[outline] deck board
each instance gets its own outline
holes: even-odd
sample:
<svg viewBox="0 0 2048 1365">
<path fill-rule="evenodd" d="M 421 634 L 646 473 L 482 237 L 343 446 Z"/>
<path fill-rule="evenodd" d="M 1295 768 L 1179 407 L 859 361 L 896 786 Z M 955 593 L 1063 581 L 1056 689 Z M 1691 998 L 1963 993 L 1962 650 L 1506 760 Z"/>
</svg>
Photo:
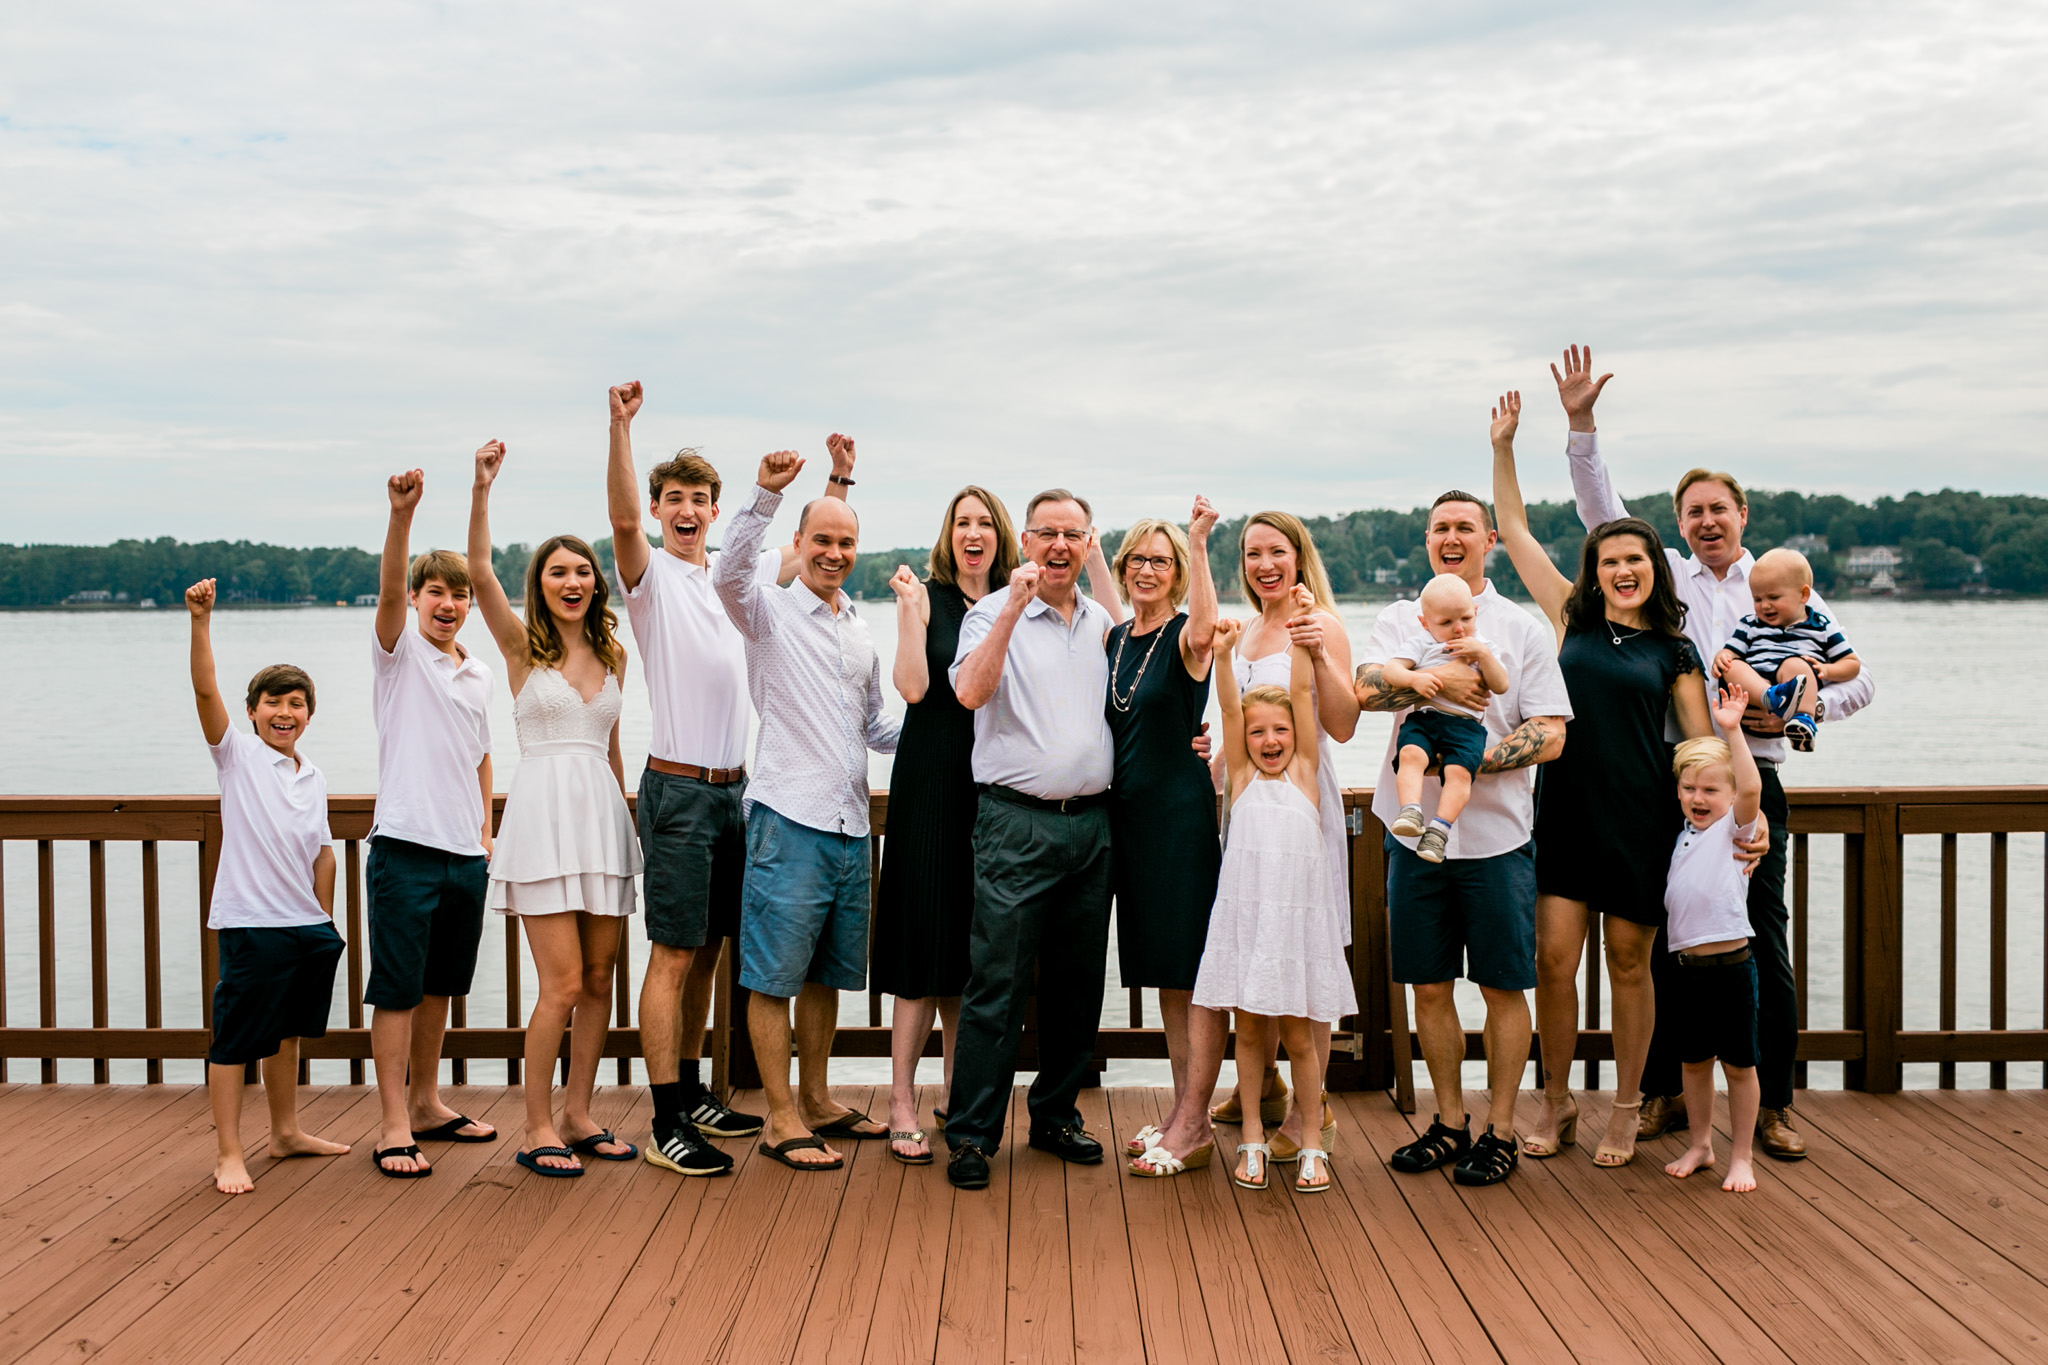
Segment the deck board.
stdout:
<svg viewBox="0 0 2048 1365">
<path fill-rule="evenodd" d="M 273 1161 L 251 1140 L 257 1194 L 229 1200 L 211 1189 L 211 1124 L 203 1088 L 25 1084 L 0 1087 L 0 1110 L 50 1158 L 11 1165 L 0 1181 L 0 1360 L 459 1361 L 1070 1361 L 1275 1362 L 1629 1360 L 1819 1362 L 1879 1359 L 2048 1359 L 2048 1097 L 2035 1091 L 1801 1095 L 1812 1158 L 1794 1166 L 1763 1162 L 1756 1196 L 1725 1196 L 1711 1177 L 1675 1182 L 1661 1171 L 1684 1137 L 1653 1140 L 1626 1170 L 1594 1170 L 1583 1147 L 1522 1168 L 1505 1189 L 1464 1190 L 1442 1176 L 1396 1176 L 1383 1161 L 1416 1127 L 1378 1094 L 1337 1096 L 1336 1190 L 1329 1195 L 1238 1191 L 1227 1178 L 1236 1129 L 1220 1129 L 1216 1162 L 1172 1181 L 1128 1178 L 1119 1159 L 1080 1169 L 1028 1149 L 1021 1091 L 987 1192 L 953 1192 L 942 1159 L 921 1169 L 895 1163 L 883 1142 L 848 1143 L 845 1171 L 803 1176 L 757 1158 L 752 1141 L 732 1143 L 734 1176 L 686 1181 L 641 1162 L 597 1163 L 579 1180 L 538 1179 L 511 1163 L 524 1132 L 519 1088 L 452 1087 L 450 1101 L 499 1125 L 498 1143 L 440 1147 L 432 1179 L 388 1181 L 367 1160 L 378 1122 L 373 1090 L 310 1086 L 300 1097 L 309 1128 L 361 1146 L 341 1159 Z M 1113 1150 L 1171 1099 L 1158 1089 L 1084 1092 L 1083 1119 Z M 593 1112 L 634 1143 L 646 1140 L 645 1089 L 605 1087 Z M 878 1113 L 887 1091 L 860 1087 L 834 1095 Z M 1604 1124 L 1608 1096 L 1583 1098 L 1586 1132 Z M 261 1130 L 261 1094 L 252 1088 L 245 1131 Z"/>
</svg>

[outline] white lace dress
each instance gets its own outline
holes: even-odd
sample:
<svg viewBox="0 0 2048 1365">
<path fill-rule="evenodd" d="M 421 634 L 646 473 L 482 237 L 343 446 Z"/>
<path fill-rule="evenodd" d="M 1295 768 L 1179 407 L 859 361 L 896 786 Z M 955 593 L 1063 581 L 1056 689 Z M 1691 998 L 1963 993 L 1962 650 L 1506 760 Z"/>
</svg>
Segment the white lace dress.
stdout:
<svg viewBox="0 0 2048 1365">
<path fill-rule="evenodd" d="M 542 915 L 573 911 L 626 916 L 636 909 L 634 876 L 641 871 L 642 857 L 635 829 L 609 759 L 609 739 L 623 702 L 615 677 L 608 675 L 598 693 L 587 702 L 557 669 L 534 669 L 514 703 L 514 714 L 521 759 L 513 779 L 490 865 L 489 906 L 505 914 Z"/>
<path fill-rule="evenodd" d="M 1335 904 L 1343 908 L 1342 941 L 1347 946 L 1352 943 L 1349 876 L 1349 840 L 1342 804 L 1342 792 L 1337 775 L 1335 744 L 1317 720 L 1319 813 L 1327 854 L 1327 871 Z M 1233 654 L 1234 671 L 1241 695 L 1253 687 L 1271 685 L 1287 690 L 1290 684 L 1291 666 L 1290 652 L 1284 649 L 1253 661 Z"/>
<path fill-rule="evenodd" d="M 1232 804 L 1229 835 L 1193 997 L 1194 1004 L 1213 1009 L 1236 1009 L 1259 1015 L 1298 1017 L 1333 1023 L 1358 1009 L 1341 933 L 1348 915 L 1340 915 L 1329 896 L 1326 845 L 1316 806 L 1290 780 L 1254 777 Z"/>
</svg>

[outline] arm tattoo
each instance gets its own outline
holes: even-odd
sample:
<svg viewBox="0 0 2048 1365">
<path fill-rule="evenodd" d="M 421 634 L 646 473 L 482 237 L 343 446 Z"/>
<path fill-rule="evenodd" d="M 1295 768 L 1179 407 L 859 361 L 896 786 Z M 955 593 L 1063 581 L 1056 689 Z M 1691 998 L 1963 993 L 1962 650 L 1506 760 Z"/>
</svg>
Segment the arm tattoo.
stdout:
<svg viewBox="0 0 2048 1365">
<path fill-rule="evenodd" d="M 1544 761 L 1544 752 L 1554 732 L 1550 717 L 1531 717 L 1518 726 L 1496 745 L 1486 751 L 1482 760 L 1481 773 L 1496 773 L 1522 768 Z"/>
<path fill-rule="evenodd" d="M 1384 680 L 1382 664 L 1366 664 L 1358 667 L 1355 673 L 1355 681 L 1361 707 L 1366 710 L 1381 712 L 1399 711 L 1418 704 L 1424 700 L 1421 694 L 1411 689 L 1396 688 Z"/>
</svg>

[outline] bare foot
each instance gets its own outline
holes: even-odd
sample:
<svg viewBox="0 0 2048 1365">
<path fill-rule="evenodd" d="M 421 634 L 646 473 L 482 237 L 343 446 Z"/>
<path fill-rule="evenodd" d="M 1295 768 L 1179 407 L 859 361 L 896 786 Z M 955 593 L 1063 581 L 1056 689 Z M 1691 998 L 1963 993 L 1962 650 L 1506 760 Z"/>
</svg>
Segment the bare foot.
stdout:
<svg viewBox="0 0 2048 1365">
<path fill-rule="evenodd" d="M 785 1153 L 788 1159 L 800 1165 L 827 1165 L 843 1158 L 841 1153 L 828 1144 L 821 1148 L 803 1148 L 793 1149 Z M 798 1126 L 786 1131 L 771 1120 L 764 1130 L 762 1140 L 769 1146 L 777 1146 L 786 1141 L 814 1136 L 809 1130 Z"/>
<path fill-rule="evenodd" d="M 1756 1189 L 1756 1180 L 1752 1163 L 1747 1160 L 1732 1160 L 1729 1173 L 1722 1186 L 1723 1191 L 1743 1193 L 1751 1192 Z"/>
<path fill-rule="evenodd" d="M 399 1155 L 396 1150 L 414 1145 L 410 1130 L 395 1135 L 386 1128 L 381 1134 L 375 1150 L 386 1154 L 377 1160 L 383 1170 L 394 1173 L 421 1172 L 431 1169 L 431 1164 L 423 1154 Z"/>
<path fill-rule="evenodd" d="M 527 1135 L 528 1139 L 527 1155 L 531 1156 L 541 1166 L 552 1169 L 581 1169 L 582 1162 L 573 1155 L 566 1157 L 554 1154 L 534 1156 L 539 1149 L 552 1147 L 557 1148 L 565 1147 L 558 1134 L 551 1127 L 544 1129 L 530 1129 Z"/>
<path fill-rule="evenodd" d="M 331 1156 L 345 1154 L 351 1150 L 349 1145 L 326 1140 L 301 1132 L 289 1134 L 272 1134 L 269 1146 L 272 1155 L 279 1158 L 305 1156 Z"/>
<path fill-rule="evenodd" d="M 1666 1173 L 1682 1180 L 1696 1171 L 1712 1167 L 1715 1161 L 1715 1154 L 1710 1140 L 1704 1140 L 1691 1145 L 1676 1159 L 1665 1166 Z"/>
<path fill-rule="evenodd" d="M 254 1185 L 242 1158 L 222 1156 L 217 1161 L 215 1176 L 216 1187 L 221 1193 L 233 1195 L 253 1192 Z"/>
</svg>

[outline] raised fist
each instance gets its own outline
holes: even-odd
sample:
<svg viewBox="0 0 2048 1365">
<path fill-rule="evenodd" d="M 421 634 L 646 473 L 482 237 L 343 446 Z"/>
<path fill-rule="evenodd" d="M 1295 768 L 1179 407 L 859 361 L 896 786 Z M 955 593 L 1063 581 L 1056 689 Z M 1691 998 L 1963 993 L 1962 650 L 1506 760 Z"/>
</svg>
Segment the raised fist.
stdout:
<svg viewBox="0 0 2048 1365">
<path fill-rule="evenodd" d="M 922 619 L 928 619 L 927 595 L 924 585 L 908 565 L 900 565 L 889 581 L 889 586 L 897 598 L 899 606 L 914 607 Z"/>
<path fill-rule="evenodd" d="M 1233 618 L 1219 617 L 1212 628 L 1211 646 L 1212 652 L 1223 653 L 1232 650 L 1243 635 L 1243 623 Z"/>
<path fill-rule="evenodd" d="M 852 475 L 856 459 L 855 443 L 853 438 L 834 432 L 828 437 L 827 447 L 832 463 L 832 474 L 844 478 Z"/>
<path fill-rule="evenodd" d="M 209 615 L 215 604 L 216 592 L 216 581 L 210 578 L 199 581 L 185 591 L 185 600 L 189 613 L 196 619 L 202 619 Z"/>
<path fill-rule="evenodd" d="M 624 384 L 612 387 L 609 392 L 610 419 L 615 422 L 629 423 L 639 410 L 644 398 L 641 382 L 630 381 Z"/>
<path fill-rule="evenodd" d="M 1021 607 L 1037 597 L 1040 579 L 1040 566 L 1034 561 L 1027 561 L 1013 571 L 1010 579 L 1011 601 Z"/>
<path fill-rule="evenodd" d="M 1197 494 L 1194 502 L 1188 529 L 1190 540 L 1205 539 L 1217 522 L 1218 514 L 1207 498 Z"/>
<path fill-rule="evenodd" d="M 393 511 L 408 511 L 417 505 L 423 492 L 423 473 L 419 468 L 393 475 L 388 479 L 387 490 Z"/>
<path fill-rule="evenodd" d="M 1297 583 L 1290 592 L 1296 609 L 1305 615 L 1314 613 L 1318 608 L 1312 591 L 1305 584 Z"/>
<path fill-rule="evenodd" d="M 762 458 L 757 477 L 758 485 L 771 492 L 780 493 L 794 481 L 805 462 L 795 451 L 785 450 L 769 453 Z"/>
<path fill-rule="evenodd" d="M 475 454 L 475 478 L 477 487 L 488 488 L 499 474 L 506 454 L 506 447 L 503 442 L 494 438 L 478 448 Z"/>
</svg>

